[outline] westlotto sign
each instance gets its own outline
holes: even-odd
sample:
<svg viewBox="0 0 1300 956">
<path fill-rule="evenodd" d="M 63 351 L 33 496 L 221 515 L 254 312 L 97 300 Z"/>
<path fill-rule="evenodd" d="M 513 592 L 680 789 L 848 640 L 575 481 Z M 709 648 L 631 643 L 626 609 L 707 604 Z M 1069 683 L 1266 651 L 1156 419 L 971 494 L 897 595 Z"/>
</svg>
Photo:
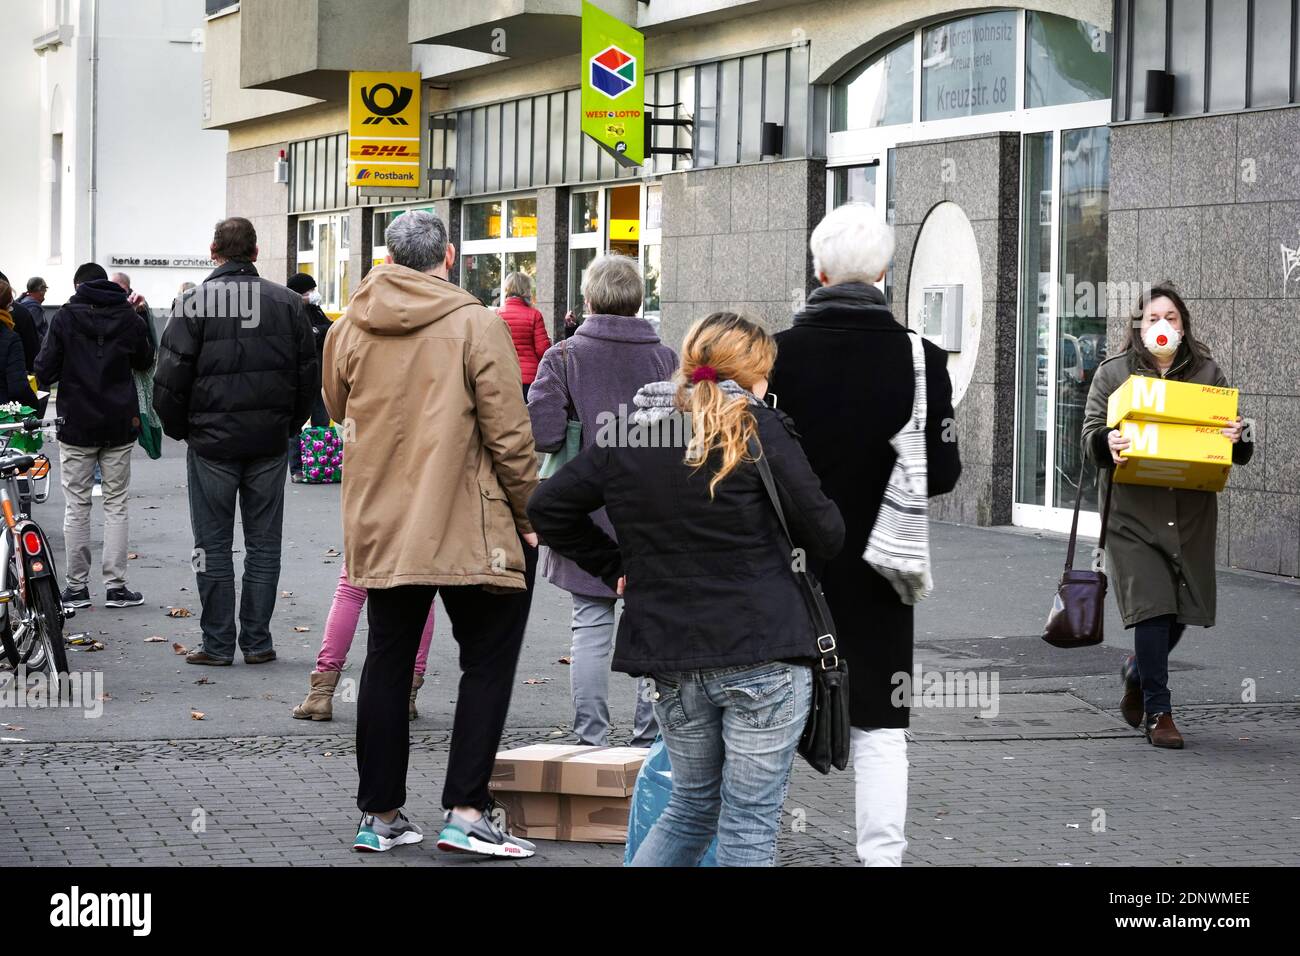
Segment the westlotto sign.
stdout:
<svg viewBox="0 0 1300 956">
<path fill-rule="evenodd" d="M 384 72 L 367 71 L 349 73 L 349 134 L 348 185 L 389 188 L 418 188 L 421 183 L 421 151 L 420 76 L 419 72 Z"/>
<path fill-rule="evenodd" d="M 634 167 L 644 163 L 644 37 L 630 26 L 584 0 L 582 11 L 582 77 L 581 84 L 582 131 L 624 166 Z"/>
</svg>

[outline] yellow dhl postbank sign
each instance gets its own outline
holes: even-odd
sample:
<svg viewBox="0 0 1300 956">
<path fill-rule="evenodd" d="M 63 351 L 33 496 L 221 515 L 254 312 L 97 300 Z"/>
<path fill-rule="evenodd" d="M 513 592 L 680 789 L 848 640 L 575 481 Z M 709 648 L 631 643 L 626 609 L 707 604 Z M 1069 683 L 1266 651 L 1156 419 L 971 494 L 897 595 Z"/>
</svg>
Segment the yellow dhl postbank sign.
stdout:
<svg viewBox="0 0 1300 956">
<path fill-rule="evenodd" d="M 1216 425 L 1223 428 L 1235 421 L 1238 411 L 1238 389 L 1132 375 L 1108 398 L 1107 427 L 1114 428 L 1123 420 L 1132 419 L 1193 425 Z"/>
<path fill-rule="evenodd" d="M 420 90 L 421 76 L 419 72 L 392 72 L 358 71 L 349 74 L 349 115 L 348 186 L 418 189 L 422 183 Z"/>
<path fill-rule="evenodd" d="M 1232 441 L 1222 434 L 1219 425 L 1191 425 L 1152 421 L 1124 420 L 1118 424 L 1121 435 L 1130 440 L 1130 446 L 1120 454 L 1126 460 L 1114 470 L 1114 480 L 1119 483 L 1158 486 L 1217 492 L 1223 489 L 1230 473 L 1232 461 Z"/>
</svg>

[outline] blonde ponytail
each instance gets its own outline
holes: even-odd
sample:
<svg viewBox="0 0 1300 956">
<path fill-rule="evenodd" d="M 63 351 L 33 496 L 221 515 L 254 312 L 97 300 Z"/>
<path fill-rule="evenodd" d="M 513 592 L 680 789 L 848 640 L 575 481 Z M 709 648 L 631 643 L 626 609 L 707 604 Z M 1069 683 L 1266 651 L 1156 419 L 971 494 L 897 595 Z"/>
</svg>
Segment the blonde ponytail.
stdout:
<svg viewBox="0 0 1300 956">
<path fill-rule="evenodd" d="M 700 320 L 688 331 L 683 345 L 676 404 L 690 419 L 691 431 L 684 462 L 697 469 L 704 466 L 714 451 L 720 452 L 721 461 L 709 484 L 710 498 L 715 496 L 717 487 L 743 460 L 752 460 L 748 453 L 748 443 L 757 437 L 757 424 L 745 395 L 728 395 L 719 383 L 731 379 L 747 391 L 769 376 L 776 357 L 776 345 L 769 333 L 753 320 L 735 313 L 719 312 Z"/>
</svg>

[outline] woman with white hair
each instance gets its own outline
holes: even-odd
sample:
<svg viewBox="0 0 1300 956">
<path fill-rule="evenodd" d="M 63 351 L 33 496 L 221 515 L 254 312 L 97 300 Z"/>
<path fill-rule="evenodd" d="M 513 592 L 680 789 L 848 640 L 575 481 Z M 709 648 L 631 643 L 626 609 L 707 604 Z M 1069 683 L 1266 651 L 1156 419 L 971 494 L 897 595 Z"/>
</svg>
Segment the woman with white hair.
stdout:
<svg viewBox="0 0 1300 956">
<path fill-rule="evenodd" d="M 555 451 L 564 444 L 568 419 L 582 422 L 582 449 L 595 445 L 602 414 L 618 415 L 621 406 L 630 411 L 637 392 L 644 384 L 668 379 L 679 365 L 676 353 L 661 342 L 652 324 L 638 315 L 645 291 L 642 276 L 635 260 L 618 254 L 595 258 L 583 275 L 582 290 L 587 316 L 573 335 L 547 350 L 529 393 L 528 405 L 537 449 Z M 575 734 L 581 744 L 606 746 L 610 727 L 608 687 L 617 595 L 605 582 L 581 569 L 575 562 L 543 547 L 540 557 L 542 571 L 553 584 L 572 593 L 572 659 L 570 672 Z M 638 694 L 630 744 L 647 747 L 658 733 L 651 698 L 646 692 Z M 614 532 L 603 508 L 591 515 L 596 524 L 613 538 Z"/>
<path fill-rule="evenodd" d="M 882 281 L 895 249 L 892 231 L 869 205 L 851 204 L 834 209 L 812 232 L 810 246 L 820 287 L 811 294 L 789 330 L 776 335 L 779 350 L 770 385 L 780 408 L 794 419 L 804 449 L 826 495 L 839 507 L 847 527 L 842 551 L 818 571 L 836 625 L 840 652 L 849 664 L 853 762 L 856 779 L 857 851 L 864 865 L 901 865 L 904 850 L 908 768 L 905 734 L 909 721 L 908 699 L 895 704 L 898 675 L 912 675 L 913 608 L 862 558 L 897 456 L 889 441 L 910 418 L 915 389 L 912 350 L 907 328 L 895 320 L 875 283 Z M 949 426 L 953 413 L 946 352 L 927 341 L 924 345 L 927 412 L 925 429 L 929 496 L 951 492 L 961 471 L 958 450 Z"/>
</svg>

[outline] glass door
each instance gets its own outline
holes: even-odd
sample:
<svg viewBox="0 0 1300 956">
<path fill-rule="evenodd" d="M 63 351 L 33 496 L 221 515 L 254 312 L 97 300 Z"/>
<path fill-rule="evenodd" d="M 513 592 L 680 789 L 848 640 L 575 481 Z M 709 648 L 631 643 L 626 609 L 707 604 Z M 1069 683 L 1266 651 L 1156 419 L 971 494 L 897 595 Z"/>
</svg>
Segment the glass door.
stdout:
<svg viewBox="0 0 1300 956">
<path fill-rule="evenodd" d="M 1085 403 L 1097 366 L 1105 359 L 1108 295 L 1106 286 L 1109 165 L 1109 130 L 1107 126 L 1027 133 L 1022 142 L 1021 265 L 1013 522 L 1063 531 L 1068 530 L 1083 463 L 1081 436 Z M 1083 475 L 1081 532 L 1094 536 L 1100 531 L 1094 470 L 1089 467 Z"/>
<path fill-rule="evenodd" d="M 350 296 L 350 215 L 346 212 L 318 216 L 299 218 L 297 225 L 297 247 L 296 270 L 313 276 L 316 280 L 322 310 L 332 318 L 337 318 L 346 309 Z"/>
<path fill-rule="evenodd" d="M 659 285 L 661 240 L 662 186 L 654 181 L 643 186 L 639 183 L 570 192 L 568 307 L 580 322 L 584 311 L 581 288 L 586 269 L 599 254 L 613 253 L 627 256 L 640 263 L 645 287 L 642 315 L 657 326 L 659 320 L 660 298 Z"/>
</svg>

